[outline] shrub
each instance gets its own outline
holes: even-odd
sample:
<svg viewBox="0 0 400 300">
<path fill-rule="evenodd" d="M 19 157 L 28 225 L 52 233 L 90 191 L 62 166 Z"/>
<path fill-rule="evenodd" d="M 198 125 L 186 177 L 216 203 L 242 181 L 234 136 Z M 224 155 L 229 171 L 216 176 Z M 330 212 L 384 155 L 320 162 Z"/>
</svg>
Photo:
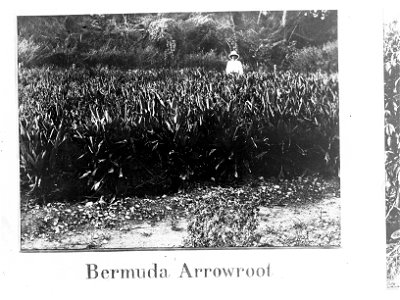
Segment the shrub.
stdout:
<svg viewBox="0 0 400 300">
<path fill-rule="evenodd" d="M 211 52 L 203 53 L 187 54 L 180 60 L 176 62 L 176 66 L 184 68 L 196 68 L 201 67 L 210 70 L 224 71 L 226 66 L 226 58 L 216 55 L 215 51 L 209 51 Z"/>
<path fill-rule="evenodd" d="M 289 55 L 287 59 L 287 63 L 290 68 L 295 71 L 302 72 L 315 72 L 319 71 L 328 72 L 332 72 L 334 73 L 338 71 L 338 52 L 337 41 L 333 42 L 329 42 L 323 45 L 318 47 L 314 46 L 302 48 L 295 51 Z"/>
<path fill-rule="evenodd" d="M 31 40 L 26 39 L 22 39 L 18 41 L 18 61 L 21 62 L 28 64 L 35 59 L 35 58 L 38 54 L 40 50 L 40 46 L 36 44 Z"/>
</svg>

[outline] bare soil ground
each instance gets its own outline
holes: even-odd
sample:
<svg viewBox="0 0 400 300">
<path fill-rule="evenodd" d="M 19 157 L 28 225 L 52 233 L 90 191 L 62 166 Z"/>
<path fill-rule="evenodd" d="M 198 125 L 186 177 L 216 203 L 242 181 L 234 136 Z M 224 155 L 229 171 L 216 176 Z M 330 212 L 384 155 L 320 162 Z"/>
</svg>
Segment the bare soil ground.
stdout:
<svg viewBox="0 0 400 300">
<path fill-rule="evenodd" d="M 312 203 L 296 206 L 278 207 L 260 207 L 260 216 L 261 220 L 259 229 L 262 235 L 261 243 L 271 246 L 314 246 L 319 247 L 340 246 L 340 199 L 336 197 L 330 197 L 322 200 L 316 203 Z"/>
<path fill-rule="evenodd" d="M 260 247 L 340 247 L 340 201 L 337 182 L 320 182 L 315 180 L 308 182 L 301 182 L 300 188 L 298 183 L 284 182 L 279 184 L 264 181 L 246 186 L 225 188 L 219 187 L 206 187 L 172 195 L 146 199 L 127 198 L 116 201 L 111 204 L 104 204 L 101 199 L 95 203 L 90 201 L 74 205 L 59 203 L 55 203 L 39 206 L 30 200 L 23 200 L 21 204 L 21 250 L 64 250 L 150 248 L 179 248 L 184 247 L 190 215 L 185 207 L 190 206 L 193 201 L 217 194 L 223 197 L 231 197 L 239 192 L 255 199 L 266 198 L 260 202 L 258 215 L 260 223 L 256 231 L 261 234 Z"/>
</svg>

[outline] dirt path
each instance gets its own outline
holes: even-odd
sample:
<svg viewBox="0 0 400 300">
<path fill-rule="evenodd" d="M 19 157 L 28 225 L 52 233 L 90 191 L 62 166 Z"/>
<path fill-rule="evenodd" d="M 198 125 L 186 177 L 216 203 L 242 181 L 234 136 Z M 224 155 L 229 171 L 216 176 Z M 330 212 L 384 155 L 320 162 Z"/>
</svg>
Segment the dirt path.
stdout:
<svg viewBox="0 0 400 300">
<path fill-rule="evenodd" d="M 262 234 L 261 246 L 340 246 L 340 199 L 336 197 L 329 197 L 318 202 L 301 205 L 275 206 L 262 206 L 259 211 L 260 223 L 258 230 Z M 152 223 L 135 221 L 128 222 L 119 229 L 109 229 L 95 228 L 79 232 L 67 232 L 57 239 L 50 241 L 44 238 L 36 238 L 32 240 L 24 240 L 22 244 L 22 250 L 49 249 L 68 249 L 72 250 L 85 249 L 112 249 L 135 248 L 168 248 L 183 247 L 187 231 L 188 220 L 184 217 L 173 218 L 169 217 L 161 221 Z"/>
<path fill-rule="evenodd" d="M 68 233 L 60 239 L 52 241 L 40 238 L 24 243 L 23 249 L 77 249 L 106 248 L 110 249 L 131 248 L 152 248 L 156 247 L 160 248 L 169 247 L 182 247 L 186 232 L 187 221 L 183 218 L 173 221 L 170 218 L 156 223 L 145 222 L 139 223 L 136 222 L 128 223 L 118 230 L 116 229 L 93 229 L 75 233 Z"/>
<path fill-rule="evenodd" d="M 261 220 L 259 229 L 262 235 L 261 243 L 270 246 L 340 246 L 340 198 L 332 197 L 323 200 L 317 203 L 313 203 L 294 207 L 261 207 L 260 212 L 260 216 Z"/>
</svg>

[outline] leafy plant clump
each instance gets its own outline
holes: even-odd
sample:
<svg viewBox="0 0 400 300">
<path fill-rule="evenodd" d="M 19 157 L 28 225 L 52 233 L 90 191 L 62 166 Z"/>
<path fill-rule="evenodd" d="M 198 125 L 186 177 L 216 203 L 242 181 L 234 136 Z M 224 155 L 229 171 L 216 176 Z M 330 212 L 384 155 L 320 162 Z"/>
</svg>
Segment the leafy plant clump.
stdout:
<svg viewBox="0 0 400 300">
<path fill-rule="evenodd" d="M 261 236 L 256 230 L 259 224 L 257 203 L 246 201 L 238 201 L 234 199 L 230 200 L 222 198 L 212 197 L 206 201 L 200 198 L 191 213 L 193 216 L 188 225 L 188 237 L 186 241 L 186 246 L 191 247 L 247 247 L 256 246 L 260 240 Z"/>
</svg>

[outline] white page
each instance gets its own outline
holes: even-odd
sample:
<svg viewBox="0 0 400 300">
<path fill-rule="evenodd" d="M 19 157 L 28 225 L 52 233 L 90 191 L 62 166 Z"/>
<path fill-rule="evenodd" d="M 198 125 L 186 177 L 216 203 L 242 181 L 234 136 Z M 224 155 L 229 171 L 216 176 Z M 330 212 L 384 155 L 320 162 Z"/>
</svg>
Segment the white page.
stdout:
<svg viewBox="0 0 400 300">
<path fill-rule="evenodd" d="M 59 3 L 48 1 L 17 1 L 8 3 L 1 19 L 2 30 L 1 63 L 2 102 L 0 136 L 1 173 L 0 252 L 0 295 L 6 294 L 5 299 L 12 298 L 49 299 L 54 297 L 64 299 L 89 297 L 97 299 L 117 298 L 165 298 L 169 299 L 218 298 L 228 299 L 277 297 L 281 299 L 304 298 L 311 299 L 349 297 L 380 299 L 398 299 L 399 290 L 386 290 L 384 182 L 382 37 L 383 29 L 383 10 L 385 2 L 379 1 L 357 5 L 350 2 L 322 1 L 279 1 L 275 2 L 247 1 L 236 3 L 225 1 L 203 1 L 194 3 L 174 1 L 148 1 L 136 3 L 132 1 L 94 2 L 76 0 Z M 340 249 L 296 249 L 133 251 L 68 253 L 20 253 L 19 228 L 18 121 L 16 78 L 16 15 L 158 12 L 196 11 L 259 10 L 271 10 L 294 9 L 338 9 L 338 20 L 341 162 L 342 245 Z M 181 279 L 177 278 L 183 263 L 193 266 L 219 266 L 226 267 L 271 265 L 271 277 L 258 279 Z M 86 264 L 94 263 L 104 268 L 148 267 L 155 263 L 171 271 L 171 278 L 138 280 L 87 280 Z"/>
</svg>

